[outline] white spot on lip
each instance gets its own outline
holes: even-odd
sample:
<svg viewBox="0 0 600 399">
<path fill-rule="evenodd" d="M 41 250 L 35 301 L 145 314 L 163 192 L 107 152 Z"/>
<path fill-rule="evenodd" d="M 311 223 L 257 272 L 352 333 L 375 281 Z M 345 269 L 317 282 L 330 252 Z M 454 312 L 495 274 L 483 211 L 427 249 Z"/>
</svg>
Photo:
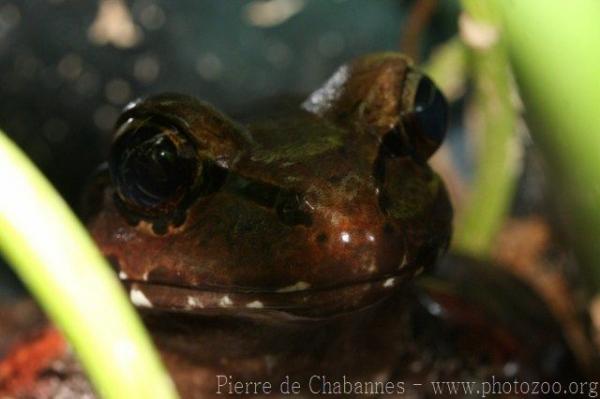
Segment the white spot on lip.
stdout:
<svg viewBox="0 0 600 399">
<path fill-rule="evenodd" d="M 135 306 L 148 308 L 152 308 L 153 306 L 152 304 L 142 291 L 139 290 L 133 287 L 130 291 L 130 299 L 131 301 Z"/>
<path fill-rule="evenodd" d="M 350 236 L 351 235 L 347 232 L 342 232 L 340 235 L 340 237 L 341 241 L 345 243 L 349 243 L 351 239 Z"/>
<path fill-rule="evenodd" d="M 119 279 L 124 280 L 125 280 L 129 277 L 128 276 L 124 271 L 120 270 L 118 274 Z"/>
<path fill-rule="evenodd" d="M 391 278 L 386 279 L 383 284 L 383 287 L 387 288 L 392 287 L 394 286 L 395 282 L 395 278 L 391 277 Z"/>
<path fill-rule="evenodd" d="M 232 305 L 233 305 L 233 303 L 227 294 L 220 299 L 220 300 L 218 304 L 221 307 L 228 307 Z"/>
<path fill-rule="evenodd" d="M 246 304 L 247 309 L 248 308 L 251 308 L 260 309 L 264 307 L 263 303 L 260 301 L 256 300 L 254 301 Z"/>
<path fill-rule="evenodd" d="M 188 296 L 187 300 L 187 304 L 189 308 L 204 308 L 204 304 L 199 300 L 198 299 L 191 296 Z"/>
<path fill-rule="evenodd" d="M 303 281 L 298 281 L 298 282 L 290 286 L 284 287 L 280 289 L 277 290 L 278 293 L 286 293 L 291 292 L 302 291 L 308 289 L 311 285 Z"/>
</svg>

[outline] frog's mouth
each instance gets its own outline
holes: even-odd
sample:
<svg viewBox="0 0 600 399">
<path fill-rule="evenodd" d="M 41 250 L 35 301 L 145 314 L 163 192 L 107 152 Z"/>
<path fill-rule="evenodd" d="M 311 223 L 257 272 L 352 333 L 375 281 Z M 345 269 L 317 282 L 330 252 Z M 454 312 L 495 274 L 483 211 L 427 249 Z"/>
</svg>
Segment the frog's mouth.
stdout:
<svg viewBox="0 0 600 399">
<path fill-rule="evenodd" d="M 403 273 L 374 278 L 370 280 L 356 282 L 338 286 L 320 287 L 312 287 L 307 283 L 301 281 L 288 287 L 274 291 L 240 290 L 227 290 L 223 288 L 207 287 L 185 287 L 128 280 L 123 281 L 129 290 L 130 298 L 133 304 L 139 308 L 153 309 L 163 311 L 210 315 L 221 314 L 230 314 L 250 317 L 276 313 L 285 314 L 292 318 L 321 318 L 354 311 L 376 303 L 394 292 L 396 288 L 412 277 L 413 273 Z"/>
</svg>

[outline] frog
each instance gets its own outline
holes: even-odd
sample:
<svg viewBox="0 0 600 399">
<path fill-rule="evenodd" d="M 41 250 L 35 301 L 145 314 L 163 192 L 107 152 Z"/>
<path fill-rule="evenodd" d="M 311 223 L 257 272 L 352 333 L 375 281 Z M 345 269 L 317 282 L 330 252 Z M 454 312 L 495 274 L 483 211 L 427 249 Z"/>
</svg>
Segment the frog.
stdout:
<svg viewBox="0 0 600 399">
<path fill-rule="evenodd" d="M 111 262 L 129 297 L 142 316 L 182 397 L 199 398 L 239 395 L 272 396 L 332 394 L 429 397 L 427 382 L 468 376 L 476 380 L 565 375 L 576 369 L 560 330 L 530 293 L 488 269 L 482 273 L 465 261 L 436 269 L 451 240 L 453 211 L 444 183 L 427 162 L 443 142 L 448 126 L 449 106 L 439 87 L 404 54 L 387 52 L 361 56 L 341 66 L 326 82 L 290 111 L 239 122 L 197 98 L 175 93 L 159 94 L 127 104 L 116 123 L 109 159 L 88 190 L 87 228 L 104 256 Z M 528 299 L 511 301 L 512 313 L 496 303 L 506 287 Z M 514 309 L 521 309 L 526 316 L 513 318 Z"/>
<path fill-rule="evenodd" d="M 382 55 L 362 58 L 338 71 L 324 87 L 311 95 L 294 114 L 240 126 L 212 107 L 190 97 L 173 94 L 160 95 L 130 104 L 118 120 L 109 166 L 112 186 L 106 190 L 102 210 L 88 225 L 93 238 L 131 288 L 130 295 L 138 305 L 202 313 L 226 310 L 240 314 L 267 314 L 302 317 L 319 317 L 363 307 L 388 295 L 396 287 L 431 266 L 449 244 L 451 209 L 443 184 L 425 162 L 440 144 L 445 130 L 445 100 L 430 79 L 413 70 L 404 56 Z"/>
</svg>

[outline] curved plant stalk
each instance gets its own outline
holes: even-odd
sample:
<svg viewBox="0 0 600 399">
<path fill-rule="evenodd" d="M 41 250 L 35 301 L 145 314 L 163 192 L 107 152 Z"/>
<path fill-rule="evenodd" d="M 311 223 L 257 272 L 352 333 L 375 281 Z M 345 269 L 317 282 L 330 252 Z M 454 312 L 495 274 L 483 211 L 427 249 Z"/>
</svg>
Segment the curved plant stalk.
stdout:
<svg viewBox="0 0 600 399">
<path fill-rule="evenodd" d="M 477 141 L 475 151 L 475 168 L 471 191 L 466 205 L 457 216 L 456 230 L 453 244 L 454 248 L 480 258 L 488 257 L 492 248 L 496 234 L 509 210 L 516 184 L 518 169 L 518 154 L 519 148 L 516 137 L 517 111 L 511 100 L 512 79 L 505 47 L 499 32 L 499 19 L 492 2 L 476 0 L 463 0 L 464 13 L 461 17 L 461 31 L 463 39 L 470 49 L 471 77 L 474 84 L 472 103 L 477 120 Z"/>
<path fill-rule="evenodd" d="M 534 139 L 544 152 L 553 170 L 558 188 L 557 192 L 572 219 L 574 244 L 591 292 L 598 292 L 600 288 L 600 69 L 600 3 L 596 0 L 576 0 L 568 3 L 542 0 L 529 0 L 512 2 L 498 1 L 496 6 L 503 18 L 503 25 L 513 66 L 526 108 L 526 114 L 529 121 Z"/>
<path fill-rule="evenodd" d="M 0 250 L 50 317 L 62 330 L 72 344 L 99 394 L 105 398 L 155 398 L 168 399 L 177 397 L 172 383 L 154 351 L 149 338 L 118 282 L 83 227 L 53 188 L 26 157 L 4 134 L 0 131 L 0 186 L 4 188 L 0 200 Z"/>
<path fill-rule="evenodd" d="M 453 102 L 464 94 L 465 89 L 467 54 L 467 49 L 463 42 L 457 37 L 453 37 L 441 45 L 434 49 L 428 60 L 422 67 L 423 69 L 442 91 L 449 102 Z"/>
</svg>

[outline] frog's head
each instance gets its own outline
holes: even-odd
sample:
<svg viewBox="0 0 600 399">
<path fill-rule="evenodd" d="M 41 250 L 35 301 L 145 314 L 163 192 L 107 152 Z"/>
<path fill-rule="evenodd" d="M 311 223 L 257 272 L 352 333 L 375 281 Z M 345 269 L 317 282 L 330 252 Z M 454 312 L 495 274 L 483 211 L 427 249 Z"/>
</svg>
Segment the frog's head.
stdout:
<svg viewBox="0 0 600 399">
<path fill-rule="evenodd" d="M 241 126 L 205 103 L 183 95 L 160 95 L 129 104 L 118 121 L 109 163 L 110 178 L 96 188 L 98 209 L 89 220 L 89 229 L 104 254 L 115 264 L 136 305 L 174 311 L 244 315 L 252 314 L 321 317 L 367 306 L 404 287 L 404 282 L 431 266 L 446 248 L 450 237 L 451 208 L 443 185 L 426 161 L 442 142 L 447 124 L 446 102 L 431 80 L 414 69 L 408 59 L 399 54 L 385 53 L 363 57 L 341 67 L 324 86 L 315 92 L 293 114 Z"/>
</svg>

